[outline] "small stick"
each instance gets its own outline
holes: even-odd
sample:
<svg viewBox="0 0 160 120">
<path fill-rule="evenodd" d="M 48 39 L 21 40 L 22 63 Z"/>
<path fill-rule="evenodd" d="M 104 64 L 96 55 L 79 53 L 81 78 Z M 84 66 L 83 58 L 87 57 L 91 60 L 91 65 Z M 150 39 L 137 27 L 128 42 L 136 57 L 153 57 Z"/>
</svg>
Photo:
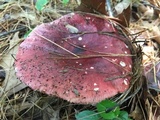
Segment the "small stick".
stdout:
<svg viewBox="0 0 160 120">
<path fill-rule="evenodd" d="M 110 0 L 106 0 L 106 4 L 108 12 L 110 17 L 113 17 L 113 12 L 112 11 L 111 4 Z"/>
<path fill-rule="evenodd" d="M 0 33 L 0 37 L 10 35 L 8 34 L 14 33 L 18 31 L 20 31 L 24 29 L 25 29 L 27 28 L 23 26 L 23 27 L 13 30 L 6 32 L 4 32 Z"/>
<path fill-rule="evenodd" d="M 41 35 L 36 32 L 35 33 L 35 34 L 49 42 L 60 48 L 69 53 L 77 58 L 79 58 L 79 56 L 75 54 L 70 51 L 59 45 L 53 41 L 52 41 L 49 39 Z"/>
</svg>

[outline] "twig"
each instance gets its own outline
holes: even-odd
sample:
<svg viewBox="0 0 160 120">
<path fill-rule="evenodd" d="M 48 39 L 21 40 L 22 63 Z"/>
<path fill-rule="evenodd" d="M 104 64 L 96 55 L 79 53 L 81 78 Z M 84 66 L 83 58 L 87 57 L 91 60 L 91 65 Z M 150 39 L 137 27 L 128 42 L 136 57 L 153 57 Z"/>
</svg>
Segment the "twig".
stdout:
<svg viewBox="0 0 160 120">
<path fill-rule="evenodd" d="M 67 56 L 63 56 L 51 57 L 52 58 L 57 59 L 84 59 L 91 58 L 104 57 L 123 57 L 128 56 L 132 56 L 134 55 L 126 54 L 114 54 L 111 53 L 107 54 L 103 54 L 89 55 L 78 55 L 79 57 L 78 58 L 75 56 L 76 57 L 69 56 L 71 57 Z M 51 52 L 51 54 L 52 54 L 52 53 Z"/>
<path fill-rule="evenodd" d="M 51 43 L 65 51 L 69 53 L 78 58 L 80 57 L 70 51 L 59 45 L 53 41 L 52 41 L 49 39 L 41 35 L 36 32 L 35 33 L 36 35 Z"/>
<path fill-rule="evenodd" d="M 113 14 L 111 6 L 111 1 L 110 0 L 106 0 L 106 4 L 108 12 L 110 17 L 113 17 Z"/>
<path fill-rule="evenodd" d="M 156 10 L 160 11 L 160 8 L 152 4 L 148 3 L 144 1 L 141 1 L 142 4 L 148 6 L 149 6 Z"/>
<path fill-rule="evenodd" d="M 23 25 L 22 27 L 17 29 L 6 32 L 4 32 L 0 33 L 0 37 L 10 35 L 8 34 L 14 33 L 18 31 L 20 31 L 26 29 L 25 25 L 24 27 Z"/>
</svg>

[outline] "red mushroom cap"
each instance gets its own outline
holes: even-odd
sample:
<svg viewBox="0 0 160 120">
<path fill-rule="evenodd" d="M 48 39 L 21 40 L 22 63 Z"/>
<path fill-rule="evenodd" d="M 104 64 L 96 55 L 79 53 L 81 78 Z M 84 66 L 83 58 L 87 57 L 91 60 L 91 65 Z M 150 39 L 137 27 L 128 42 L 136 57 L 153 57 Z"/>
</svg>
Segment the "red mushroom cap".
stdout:
<svg viewBox="0 0 160 120">
<path fill-rule="evenodd" d="M 119 34 L 116 29 L 110 21 L 96 16 L 92 14 L 80 13 L 77 12 L 68 14 L 50 23 L 46 23 L 42 24 L 34 29 L 26 40 L 22 42 L 19 48 L 16 58 L 15 64 L 16 74 L 19 79 L 30 87 L 35 90 L 41 91 L 47 94 L 51 95 L 55 95 L 59 97 L 74 103 L 91 104 L 96 103 L 100 101 L 113 96 L 118 93 L 122 93 L 128 89 L 132 71 L 132 59 L 130 55 L 130 51 L 127 45 L 122 41 L 127 39 Z"/>
</svg>

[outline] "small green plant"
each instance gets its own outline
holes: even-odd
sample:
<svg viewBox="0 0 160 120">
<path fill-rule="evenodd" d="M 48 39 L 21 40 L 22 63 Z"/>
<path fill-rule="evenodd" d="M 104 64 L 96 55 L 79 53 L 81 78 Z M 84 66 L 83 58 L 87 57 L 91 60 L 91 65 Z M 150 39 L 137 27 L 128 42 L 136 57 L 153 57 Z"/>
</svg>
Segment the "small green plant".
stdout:
<svg viewBox="0 0 160 120">
<path fill-rule="evenodd" d="M 105 100 L 101 102 L 96 105 L 97 111 L 97 112 L 89 110 L 85 110 L 75 115 L 76 119 L 77 120 L 132 120 L 129 117 L 127 112 L 125 111 L 121 111 L 120 108 L 117 103 L 114 102 L 109 100 Z"/>
<path fill-rule="evenodd" d="M 85 110 L 75 115 L 76 119 L 77 120 L 99 120 L 101 118 L 96 112 L 89 110 Z"/>
<path fill-rule="evenodd" d="M 43 10 L 45 5 L 50 1 L 48 0 L 37 0 L 35 6 L 35 7 L 38 11 L 42 11 Z"/>
<path fill-rule="evenodd" d="M 62 0 L 63 5 L 64 5 L 68 4 L 69 0 Z"/>
<path fill-rule="evenodd" d="M 28 36 L 32 30 L 28 30 L 24 35 L 23 37 L 24 39 L 28 37 Z"/>
<path fill-rule="evenodd" d="M 47 3 L 50 1 L 48 0 L 37 0 L 35 6 L 35 7 L 38 11 L 42 11 Z M 62 4 L 64 5 L 68 4 L 69 0 L 62 0 Z"/>
</svg>

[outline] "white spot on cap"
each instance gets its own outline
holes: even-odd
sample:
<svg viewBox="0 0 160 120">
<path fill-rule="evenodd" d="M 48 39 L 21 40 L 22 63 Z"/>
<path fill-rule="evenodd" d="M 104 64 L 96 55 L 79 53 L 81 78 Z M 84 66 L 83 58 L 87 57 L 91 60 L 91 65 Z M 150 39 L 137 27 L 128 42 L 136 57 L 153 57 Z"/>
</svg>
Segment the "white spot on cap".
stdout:
<svg viewBox="0 0 160 120">
<path fill-rule="evenodd" d="M 49 24 L 53 25 L 55 23 L 52 22 Z"/>
<path fill-rule="evenodd" d="M 131 64 L 130 66 L 129 64 L 129 68 L 132 68 Z"/>
<path fill-rule="evenodd" d="M 107 46 L 103 47 L 106 48 L 107 48 Z"/>
<path fill-rule="evenodd" d="M 83 63 L 79 63 L 80 67 L 82 64 Z"/>
<path fill-rule="evenodd" d="M 128 79 L 126 79 L 128 78 L 124 79 L 124 81 L 123 81 L 125 85 L 128 85 Z"/>
<path fill-rule="evenodd" d="M 85 74 L 88 74 L 87 70 L 86 72 L 85 70 Z"/>
<path fill-rule="evenodd" d="M 126 54 L 127 54 L 127 51 L 123 52 Z"/>
<path fill-rule="evenodd" d="M 94 69 L 94 67 L 90 67 L 90 69 Z"/>
<path fill-rule="evenodd" d="M 87 45 L 83 45 L 84 49 L 86 46 Z"/>
<path fill-rule="evenodd" d="M 91 18 L 90 17 L 86 17 L 86 19 L 90 20 Z"/>
<path fill-rule="evenodd" d="M 82 39 L 82 37 L 78 37 L 78 40 L 81 41 Z"/>
<path fill-rule="evenodd" d="M 94 88 L 94 91 L 99 91 L 99 88 Z"/>
<path fill-rule="evenodd" d="M 120 61 L 120 65 L 123 67 L 127 66 L 126 65 L 126 63 L 122 61 Z"/>
<path fill-rule="evenodd" d="M 125 44 L 126 48 L 128 48 L 127 44 L 126 46 Z"/>
<path fill-rule="evenodd" d="M 70 33 L 78 33 L 79 31 L 77 28 L 69 24 L 68 23 L 65 27 L 67 28 Z"/>
<path fill-rule="evenodd" d="M 76 61 L 77 64 L 80 62 Z"/>
<path fill-rule="evenodd" d="M 94 86 L 97 86 L 97 83 L 94 83 Z"/>
</svg>

